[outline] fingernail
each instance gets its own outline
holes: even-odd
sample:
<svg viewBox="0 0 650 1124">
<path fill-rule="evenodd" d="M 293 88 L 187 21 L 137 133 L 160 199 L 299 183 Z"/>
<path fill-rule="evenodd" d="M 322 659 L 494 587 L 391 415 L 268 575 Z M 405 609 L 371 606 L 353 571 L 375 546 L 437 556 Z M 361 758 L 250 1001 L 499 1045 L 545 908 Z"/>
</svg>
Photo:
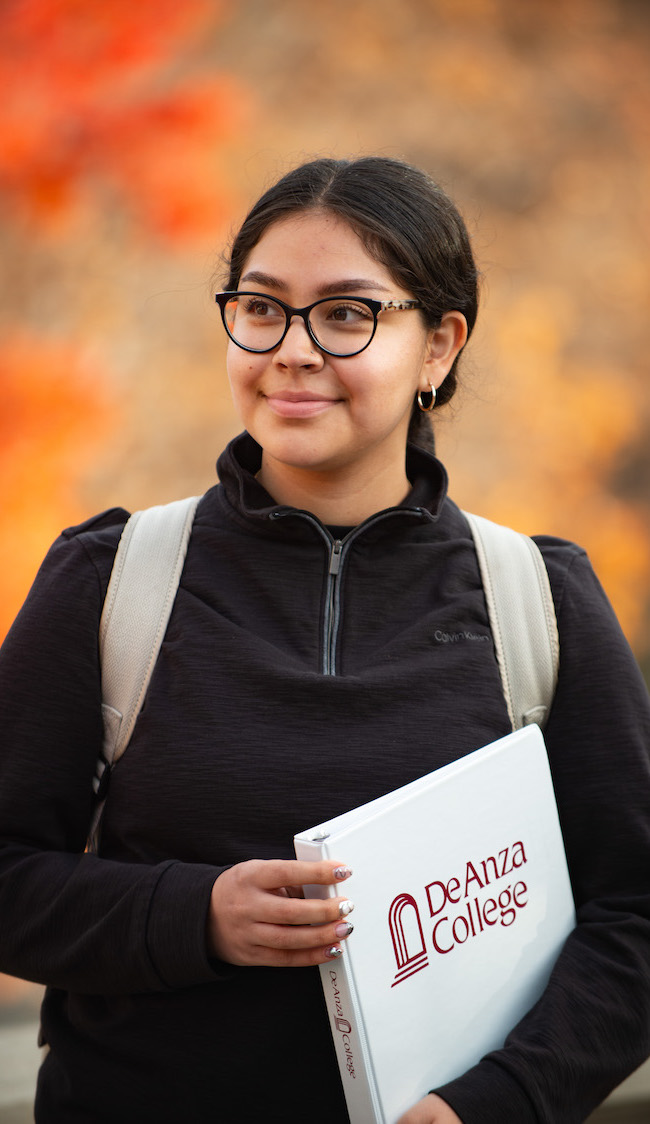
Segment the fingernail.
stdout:
<svg viewBox="0 0 650 1124">
<path fill-rule="evenodd" d="M 344 880 L 351 876 L 353 872 L 349 867 L 345 866 L 334 868 L 333 875 L 336 880 Z"/>
<path fill-rule="evenodd" d="M 342 949 L 337 946 L 332 946 L 326 950 L 327 957 L 333 959 L 340 958 L 342 954 Z"/>
<path fill-rule="evenodd" d="M 339 903 L 339 914 L 340 918 L 343 918 L 353 911 L 354 907 L 354 903 L 350 900 L 345 900 Z"/>
<path fill-rule="evenodd" d="M 347 937 L 353 932 L 354 926 L 349 922 L 343 922 L 336 926 L 335 931 L 336 935 L 341 938 Z"/>
</svg>

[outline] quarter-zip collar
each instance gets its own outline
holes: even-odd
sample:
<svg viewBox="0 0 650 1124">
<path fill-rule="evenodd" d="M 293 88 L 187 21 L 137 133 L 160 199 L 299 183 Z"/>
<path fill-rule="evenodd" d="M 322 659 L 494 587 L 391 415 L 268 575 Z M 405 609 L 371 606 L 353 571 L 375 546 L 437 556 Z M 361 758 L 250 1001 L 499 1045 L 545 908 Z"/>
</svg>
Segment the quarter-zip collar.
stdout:
<svg viewBox="0 0 650 1124">
<path fill-rule="evenodd" d="M 385 509 L 371 516 L 360 524 L 352 528 L 340 540 L 311 513 L 287 507 L 270 512 L 270 520 L 279 520 L 294 516 L 293 523 L 302 520 L 311 524 L 324 541 L 328 557 L 323 621 L 322 654 L 322 674 L 334 676 L 337 672 L 337 645 L 341 615 L 341 581 L 344 563 L 349 552 L 355 541 L 383 523 L 400 516 L 434 521 L 435 517 L 421 508 L 413 507 Z"/>
<path fill-rule="evenodd" d="M 343 586 L 348 566 L 348 558 L 361 540 L 369 546 L 383 536 L 394 535 L 397 523 L 415 528 L 438 521 L 447 490 L 447 474 L 441 463 L 432 455 L 414 446 L 407 448 L 407 474 L 412 486 L 410 492 L 401 504 L 376 512 L 338 538 L 311 512 L 276 503 L 256 477 L 262 462 L 262 449 L 246 432 L 231 442 L 220 458 L 217 466 L 230 517 L 251 532 L 264 536 L 279 536 L 293 543 L 320 540 L 323 550 L 322 558 L 324 579 L 319 663 L 321 674 L 337 676 L 343 623 Z"/>
<path fill-rule="evenodd" d="M 287 505 L 278 505 L 255 476 L 261 467 L 262 449 L 248 433 L 244 432 L 230 442 L 217 462 L 217 471 L 227 500 L 233 514 L 237 517 L 255 521 L 269 529 L 285 521 L 280 516 L 308 516 L 308 522 L 321 528 L 332 542 L 332 538 L 317 517 L 308 512 L 301 512 Z M 407 448 L 407 474 L 412 486 L 410 492 L 400 504 L 373 515 L 353 530 L 355 534 L 363 529 L 379 528 L 386 522 L 384 517 L 408 515 L 411 520 L 415 516 L 426 522 L 437 520 L 447 493 L 447 474 L 443 465 L 436 457 L 410 444 Z"/>
</svg>

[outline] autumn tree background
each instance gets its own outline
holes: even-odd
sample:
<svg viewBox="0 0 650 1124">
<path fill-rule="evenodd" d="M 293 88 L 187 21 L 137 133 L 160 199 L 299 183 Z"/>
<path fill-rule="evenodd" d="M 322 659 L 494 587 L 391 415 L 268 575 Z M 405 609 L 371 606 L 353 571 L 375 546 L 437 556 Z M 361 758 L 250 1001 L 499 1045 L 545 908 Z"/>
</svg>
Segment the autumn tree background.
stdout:
<svg viewBox="0 0 650 1124">
<path fill-rule="evenodd" d="M 425 167 L 454 195 L 469 222 L 483 274 L 483 307 L 479 330 L 465 360 L 465 388 L 458 402 L 437 415 L 439 449 L 450 468 L 454 495 L 464 504 L 530 532 L 541 529 L 576 539 L 588 548 L 640 659 L 647 661 L 650 485 L 648 355 L 650 146 L 650 11 L 632 0 L 527 0 L 361 0 L 310 6 L 296 0 L 224 6 L 217 0 L 102 0 L 5 0 L 0 10 L 0 216 L 2 289 L 0 355 L 2 505 L 0 511 L 1 631 L 7 629 L 44 551 L 60 528 L 110 504 L 138 507 L 210 486 L 218 450 L 238 426 L 228 399 L 221 328 L 210 299 L 221 247 L 253 198 L 271 180 L 304 157 L 378 152 L 403 157 Z"/>
<path fill-rule="evenodd" d="M 439 448 L 450 469 L 454 496 L 465 505 L 530 532 L 544 530 L 576 539 L 587 547 L 640 659 L 648 664 L 650 399 L 647 387 L 650 69 L 650 9 L 632 0 L 526 0 L 355 0 L 308 6 L 300 0 L 225 5 L 217 0 L 5 0 L 0 10 L 0 220 L 2 285 L 0 355 L 2 505 L 0 512 L 0 633 L 7 628 L 50 541 L 61 528 L 109 505 L 133 508 L 210 486 L 217 453 L 238 425 L 229 403 L 221 328 L 210 297 L 222 245 L 248 205 L 265 185 L 296 162 L 314 155 L 384 152 L 422 165 L 451 192 L 467 218 L 483 273 L 483 305 L 479 329 L 465 359 L 465 392 L 437 418 Z"/>
</svg>

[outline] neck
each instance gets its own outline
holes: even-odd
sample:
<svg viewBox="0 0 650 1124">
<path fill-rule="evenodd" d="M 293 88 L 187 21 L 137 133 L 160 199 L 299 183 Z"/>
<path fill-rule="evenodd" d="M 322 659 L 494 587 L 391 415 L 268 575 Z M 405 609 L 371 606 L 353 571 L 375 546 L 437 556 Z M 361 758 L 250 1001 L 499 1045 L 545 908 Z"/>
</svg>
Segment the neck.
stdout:
<svg viewBox="0 0 650 1124">
<path fill-rule="evenodd" d="M 399 474 L 395 472 L 394 466 L 389 466 L 372 474 L 356 471 L 312 471 L 281 464 L 263 453 L 261 469 L 257 475 L 259 480 L 276 502 L 311 512 L 327 525 L 355 526 L 379 511 L 400 504 L 409 492 L 410 486 L 404 466 Z"/>
</svg>

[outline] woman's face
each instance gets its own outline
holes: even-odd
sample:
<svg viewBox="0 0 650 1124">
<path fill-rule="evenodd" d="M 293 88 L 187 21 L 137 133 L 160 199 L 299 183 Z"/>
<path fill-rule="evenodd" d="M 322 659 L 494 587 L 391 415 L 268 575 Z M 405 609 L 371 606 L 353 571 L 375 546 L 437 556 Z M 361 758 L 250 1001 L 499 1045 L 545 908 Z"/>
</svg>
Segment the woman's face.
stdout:
<svg viewBox="0 0 650 1124">
<path fill-rule="evenodd" d="M 380 312 L 376 334 L 367 349 L 355 356 L 341 358 L 322 353 L 312 341 L 301 318 L 295 317 L 283 341 L 270 353 L 252 354 L 229 342 L 227 367 L 235 405 L 247 430 L 264 449 L 263 467 L 272 461 L 275 475 L 284 467 L 324 473 L 386 472 L 392 463 L 403 476 L 406 438 L 412 404 L 417 391 L 440 383 L 454 359 L 444 370 L 433 356 L 436 346 L 418 310 Z M 326 211 L 306 211 L 276 222 L 267 229 L 247 258 L 238 287 L 277 297 L 294 307 L 303 307 L 324 296 L 339 295 L 365 296 L 380 300 L 410 299 L 413 295 L 397 284 L 385 266 L 371 257 L 350 225 Z"/>
</svg>

